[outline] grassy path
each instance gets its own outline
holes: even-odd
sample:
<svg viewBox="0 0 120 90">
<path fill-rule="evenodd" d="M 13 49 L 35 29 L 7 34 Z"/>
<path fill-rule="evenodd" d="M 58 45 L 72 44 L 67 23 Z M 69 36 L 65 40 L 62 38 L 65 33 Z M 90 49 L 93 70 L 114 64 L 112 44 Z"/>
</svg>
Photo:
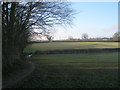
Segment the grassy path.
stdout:
<svg viewBox="0 0 120 90">
<path fill-rule="evenodd" d="M 32 73 L 35 67 L 34 67 L 33 63 L 29 62 L 28 61 L 28 65 L 27 63 L 24 69 L 20 71 L 15 74 L 12 75 L 4 80 L 3 79 L 3 83 L 1 84 L 3 84 L 3 88 L 9 88 L 13 85 L 22 80 L 26 77 L 31 73 Z"/>
</svg>

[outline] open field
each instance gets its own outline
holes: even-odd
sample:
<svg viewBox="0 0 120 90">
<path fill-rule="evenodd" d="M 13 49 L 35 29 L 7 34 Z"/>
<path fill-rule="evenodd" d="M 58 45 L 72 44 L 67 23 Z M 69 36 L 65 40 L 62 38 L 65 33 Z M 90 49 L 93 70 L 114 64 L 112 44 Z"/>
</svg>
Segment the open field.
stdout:
<svg viewBox="0 0 120 90">
<path fill-rule="evenodd" d="M 24 51 L 26 53 L 32 53 L 36 51 L 45 51 L 54 50 L 58 50 L 73 49 L 85 49 L 96 48 L 100 48 L 98 49 L 103 48 L 118 48 L 118 42 L 51 42 L 47 43 L 35 43 L 29 45 L 29 47 L 28 45 Z"/>
<path fill-rule="evenodd" d="M 21 82 L 15 83 L 17 84 L 12 86 L 12 87 L 27 88 L 73 88 L 114 88 L 118 87 L 118 53 L 117 51 L 111 52 L 105 52 L 103 51 L 102 53 L 98 52 L 99 53 L 90 53 L 92 52 L 86 53 L 76 53 L 66 54 L 68 53 L 60 54 L 39 54 L 34 53 L 31 59 L 30 59 L 33 64 L 35 67 L 35 69 L 32 74 L 31 74 L 23 80 Z M 24 51 L 26 53 L 34 52 L 39 51 L 63 50 L 70 49 L 93 49 L 93 48 L 97 50 L 97 49 L 108 48 L 118 48 L 118 42 L 52 42 L 48 43 L 34 43 L 28 46 Z"/>
<path fill-rule="evenodd" d="M 117 87 L 118 85 L 118 55 L 117 51 L 116 53 L 110 52 L 112 53 L 95 53 L 89 54 L 91 53 L 83 54 L 60 54 L 42 55 L 36 55 L 31 58 L 31 60 L 34 64 L 36 68 L 34 72 L 28 77 L 19 83 L 18 82 L 15 86 L 23 88 L 60 88 L 64 87 L 75 88 L 99 88 L 104 87 L 102 88 Z"/>
</svg>

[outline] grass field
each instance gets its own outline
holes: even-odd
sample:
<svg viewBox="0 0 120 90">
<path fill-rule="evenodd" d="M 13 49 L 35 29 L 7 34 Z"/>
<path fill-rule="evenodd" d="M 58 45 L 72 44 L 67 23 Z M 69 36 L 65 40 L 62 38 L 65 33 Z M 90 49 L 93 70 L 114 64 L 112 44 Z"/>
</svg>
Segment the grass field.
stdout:
<svg viewBox="0 0 120 90">
<path fill-rule="evenodd" d="M 34 72 L 28 77 L 19 83 L 16 84 L 17 87 L 26 88 L 62 88 L 66 87 L 73 88 L 102 88 L 117 87 L 118 81 L 118 55 L 117 51 L 116 53 L 111 52 L 109 53 L 95 53 L 89 54 L 91 53 L 83 54 L 64 54 L 40 55 L 36 55 L 31 58 L 31 60 L 34 64 L 36 68 Z"/>
<path fill-rule="evenodd" d="M 66 54 L 68 53 L 60 54 L 33 54 L 33 57 L 30 59 L 35 66 L 35 69 L 33 73 L 23 80 L 12 87 L 27 88 L 72 88 L 113 88 L 118 87 L 118 53 L 117 51 L 113 52 L 105 52 L 103 51 L 102 53 L 98 52 L 99 53 L 90 53 L 92 52 L 86 53 L 76 53 Z M 25 48 L 24 52 L 27 53 L 31 53 L 38 51 L 47 51 L 54 50 L 77 49 L 81 49 L 100 48 L 98 49 L 105 48 L 118 48 L 118 42 L 51 42 L 49 43 L 35 43 L 31 44 Z"/>
<path fill-rule="evenodd" d="M 81 49 L 96 48 L 118 48 L 118 42 L 51 42 L 47 43 L 34 43 L 26 47 L 24 51 L 26 53 L 32 53 L 36 51 L 40 51 L 38 50 L 42 51 L 55 50 L 72 49 Z"/>
</svg>

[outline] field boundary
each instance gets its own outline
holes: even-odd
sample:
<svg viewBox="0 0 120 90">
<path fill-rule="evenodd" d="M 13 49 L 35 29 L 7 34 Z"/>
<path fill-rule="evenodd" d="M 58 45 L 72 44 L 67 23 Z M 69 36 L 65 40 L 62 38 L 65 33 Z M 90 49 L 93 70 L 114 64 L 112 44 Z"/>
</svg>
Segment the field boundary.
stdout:
<svg viewBox="0 0 120 90">
<path fill-rule="evenodd" d="M 120 50 L 120 48 L 102 48 L 100 49 L 97 48 L 93 49 L 69 49 L 59 50 L 55 50 L 41 51 L 37 51 L 32 54 L 68 54 L 81 53 L 97 53 L 110 52 L 119 52 Z M 30 54 L 32 53 L 28 53 L 26 54 Z"/>
<path fill-rule="evenodd" d="M 94 40 L 75 40 L 77 41 L 73 40 L 65 40 L 67 41 L 63 40 L 55 40 L 51 42 L 120 42 L 120 41 L 114 40 L 107 40 L 109 41 L 101 40 L 96 40 L 98 41 Z M 29 44 L 38 43 L 49 43 L 49 41 L 33 41 L 29 42 Z"/>
</svg>

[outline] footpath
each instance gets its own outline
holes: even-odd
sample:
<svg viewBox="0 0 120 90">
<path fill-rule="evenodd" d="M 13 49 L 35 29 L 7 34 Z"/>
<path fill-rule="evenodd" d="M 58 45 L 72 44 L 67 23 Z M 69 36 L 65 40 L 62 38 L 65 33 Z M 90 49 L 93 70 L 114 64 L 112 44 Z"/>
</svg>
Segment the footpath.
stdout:
<svg viewBox="0 0 120 90">
<path fill-rule="evenodd" d="M 7 79 L 4 79 L 2 83 L 2 87 L 3 89 L 6 88 L 10 88 L 10 86 L 15 84 L 21 80 L 22 80 L 31 73 L 32 73 L 35 68 L 33 64 L 32 62 L 31 64 L 30 60 L 26 65 L 24 69 L 20 71 L 15 74 L 11 75 L 12 76 L 5 78 Z"/>
</svg>

